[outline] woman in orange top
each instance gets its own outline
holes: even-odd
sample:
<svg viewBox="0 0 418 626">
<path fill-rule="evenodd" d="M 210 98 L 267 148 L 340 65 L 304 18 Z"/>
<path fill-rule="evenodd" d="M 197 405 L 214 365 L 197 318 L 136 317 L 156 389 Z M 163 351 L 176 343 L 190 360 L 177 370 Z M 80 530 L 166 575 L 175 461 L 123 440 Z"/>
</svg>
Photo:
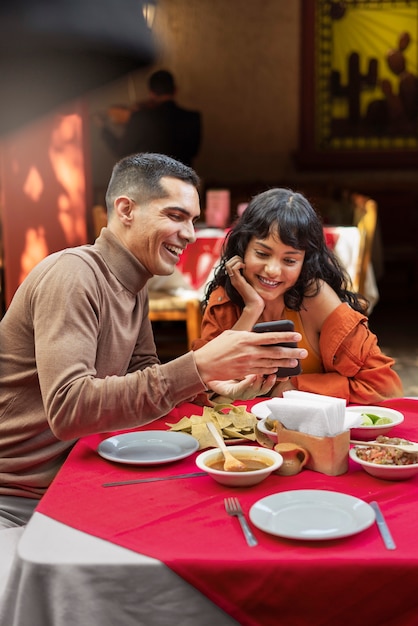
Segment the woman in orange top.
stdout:
<svg viewBox="0 0 418 626">
<path fill-rule="evenodd" d="M 273 375 L 266 377 L 250 376 L 236 384 L 231 384 L 226 395 L 232 399 L 248 399 L 259 395 L 282 396 L 284 390 L 295 389 L 343 398 L 349 403 L 374 404 L 386 398 L 403 395 L 401 382 L 393 367 L 394 361 L 381 352 L 375 335 L 369 330 L 366 312 L 368 303 L 364 297 L 349 290 L 349 279 L 336 257 L 327 247 L 320 218 L 304 196 L 287 189 L 274 188 L 254 197 L 239 220 L 227 235 L 220 264 L 207 288 L 201 338 L 192 346 L 196 349 L 226 329 L 251 330 L 256 323 L 290 318 L 303 339 L 298 346 L 308 349 L 308 357 L 301 362 L 302 374 L 281 381 Z"/>
</svg>

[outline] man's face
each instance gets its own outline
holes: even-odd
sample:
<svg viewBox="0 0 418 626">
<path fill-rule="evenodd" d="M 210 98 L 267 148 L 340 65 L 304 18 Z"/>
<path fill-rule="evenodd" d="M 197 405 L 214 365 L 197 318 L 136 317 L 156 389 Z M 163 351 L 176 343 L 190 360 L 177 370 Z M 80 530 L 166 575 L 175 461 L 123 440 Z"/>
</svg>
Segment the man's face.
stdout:
<svg viewBox="0 0 418 626">
<path fill-rule="evenodd" d="M 182 252 L 188 244 L 196 240 L 194 224 L 200 215 L 200 208 L 198 192 L 193 185 L 172 177 L 163 177 L 160 182 L 166 191 L 166 197 L 152 200 L 140 204 L 132 203 L 129 225 L 124 229 L 123 236 L 124 244 L 149 272 L 154 275 L 168 275 L 172 274 Z"/>
</svg>

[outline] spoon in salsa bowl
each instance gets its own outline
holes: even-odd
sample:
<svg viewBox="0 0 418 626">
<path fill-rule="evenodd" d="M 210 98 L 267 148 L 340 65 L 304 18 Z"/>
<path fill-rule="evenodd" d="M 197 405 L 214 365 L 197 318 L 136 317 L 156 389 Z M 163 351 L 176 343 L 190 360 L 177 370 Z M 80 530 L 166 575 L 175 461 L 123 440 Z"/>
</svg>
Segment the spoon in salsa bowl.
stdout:
<svg viewBox="0 0 418 626">
<path fill-rule="evenodd" d="M 208 422 L 207 427 L 213 436 L 224 457 L 224 465 L 223 467 L 224 471 L 234 472 L 235 471 L 243 471 L 246 467 L 244 463 L 234 457 L 229 451 L 222 437 L 216 427 L 214 423 Z"/>
</svg>

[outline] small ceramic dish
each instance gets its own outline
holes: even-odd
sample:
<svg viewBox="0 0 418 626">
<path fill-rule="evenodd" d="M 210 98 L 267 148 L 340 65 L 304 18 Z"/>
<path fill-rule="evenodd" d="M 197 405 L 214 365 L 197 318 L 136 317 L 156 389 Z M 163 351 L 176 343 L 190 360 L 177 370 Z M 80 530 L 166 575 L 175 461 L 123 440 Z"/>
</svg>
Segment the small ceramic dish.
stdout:
<svg viewBox="0 0 418 626">
<path fill-rule="evenodd" d="M 407 465 L 396 465 L 380 464 L 366 461 L 358 457 L 356 448 L 354 447 L 349 450 L 349 455 L 352 460 L 360 465 L 366 472 L 375 477 L 385 480 L 397 481 L 409 479 L 418 474 L 418 463 Z M 372 446 L 374 442 L 369 442 L 370 446 Z"/>
<path fill-rule="evenodd" d="M 258 460 L 264 464 L 263 468 L 247 471 L 233 472 L 225 471 L 222 469 L 215 469 L 211 464 L 222 462 L 224 458 L 222 452 L 217 448 L 212 448 L 203 452 L 197 456 L 196 461 L 198 468 L 206 472 L 216 481 L 226 486 L 239 487 L 245 487 L 254 485 L 260 483 L 265 479 L 273 472 L 279 469 L 283 462 L 283 458 L 279 453 L 269 449 L 257 446 L 234 446 L 233 455 L 241 461 L 250 460 Z"/>
<path fill-rule="evenodd" d="M 262 418 L 264 419 L 260 419 L 256 425 L 256 429 L 258 429 L 261 433 L 265 435 L 272 441 L 274 445 L 277 444 L 278 440 L 276 431 L 268 429 L 267 425 L 266 425 L 271 418 Z"/>
<path fill-rule="evenodd" d="M 390 419 L 390 423 L 384 424 L 379 424 L 360 426 L 351 429 L 351 439 L 370 440 L 374 440 L 381 435 L 388 435 L 388 434 L 394 426 L 401 424 L 404 420 L 404 415 L 400 412 L 396 410 L 384 407 L 376 406 L 353 406 L 345 408 L 347 412 L 364 413 Z"/>
</svg>

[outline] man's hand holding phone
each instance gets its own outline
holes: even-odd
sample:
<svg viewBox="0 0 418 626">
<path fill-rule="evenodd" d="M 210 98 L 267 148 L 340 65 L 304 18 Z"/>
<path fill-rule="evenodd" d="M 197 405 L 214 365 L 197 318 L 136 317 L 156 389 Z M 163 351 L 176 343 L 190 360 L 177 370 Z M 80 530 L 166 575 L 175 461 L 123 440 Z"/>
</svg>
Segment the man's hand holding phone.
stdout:
<svg viewBox="0 0 418 626">
<path fill-rule="evenodd" d="M 294 331 L 294 323 L 290 320 L 276 320 L 269 322 L 262 322 L 257 324 L 253 327 L 253 331 L 258 333 L 271 332 L 281 332 Z M 297 366 L 291 368 L 281 367 L 277 370 L 276 375 L 279 380 L 300 374 L 302 370 L 299 361 Z M 275 345 L 286 347 L 291 347 L 295 348 L 298 347 L 296 342 L 281 342 Z"/>
</svg>

